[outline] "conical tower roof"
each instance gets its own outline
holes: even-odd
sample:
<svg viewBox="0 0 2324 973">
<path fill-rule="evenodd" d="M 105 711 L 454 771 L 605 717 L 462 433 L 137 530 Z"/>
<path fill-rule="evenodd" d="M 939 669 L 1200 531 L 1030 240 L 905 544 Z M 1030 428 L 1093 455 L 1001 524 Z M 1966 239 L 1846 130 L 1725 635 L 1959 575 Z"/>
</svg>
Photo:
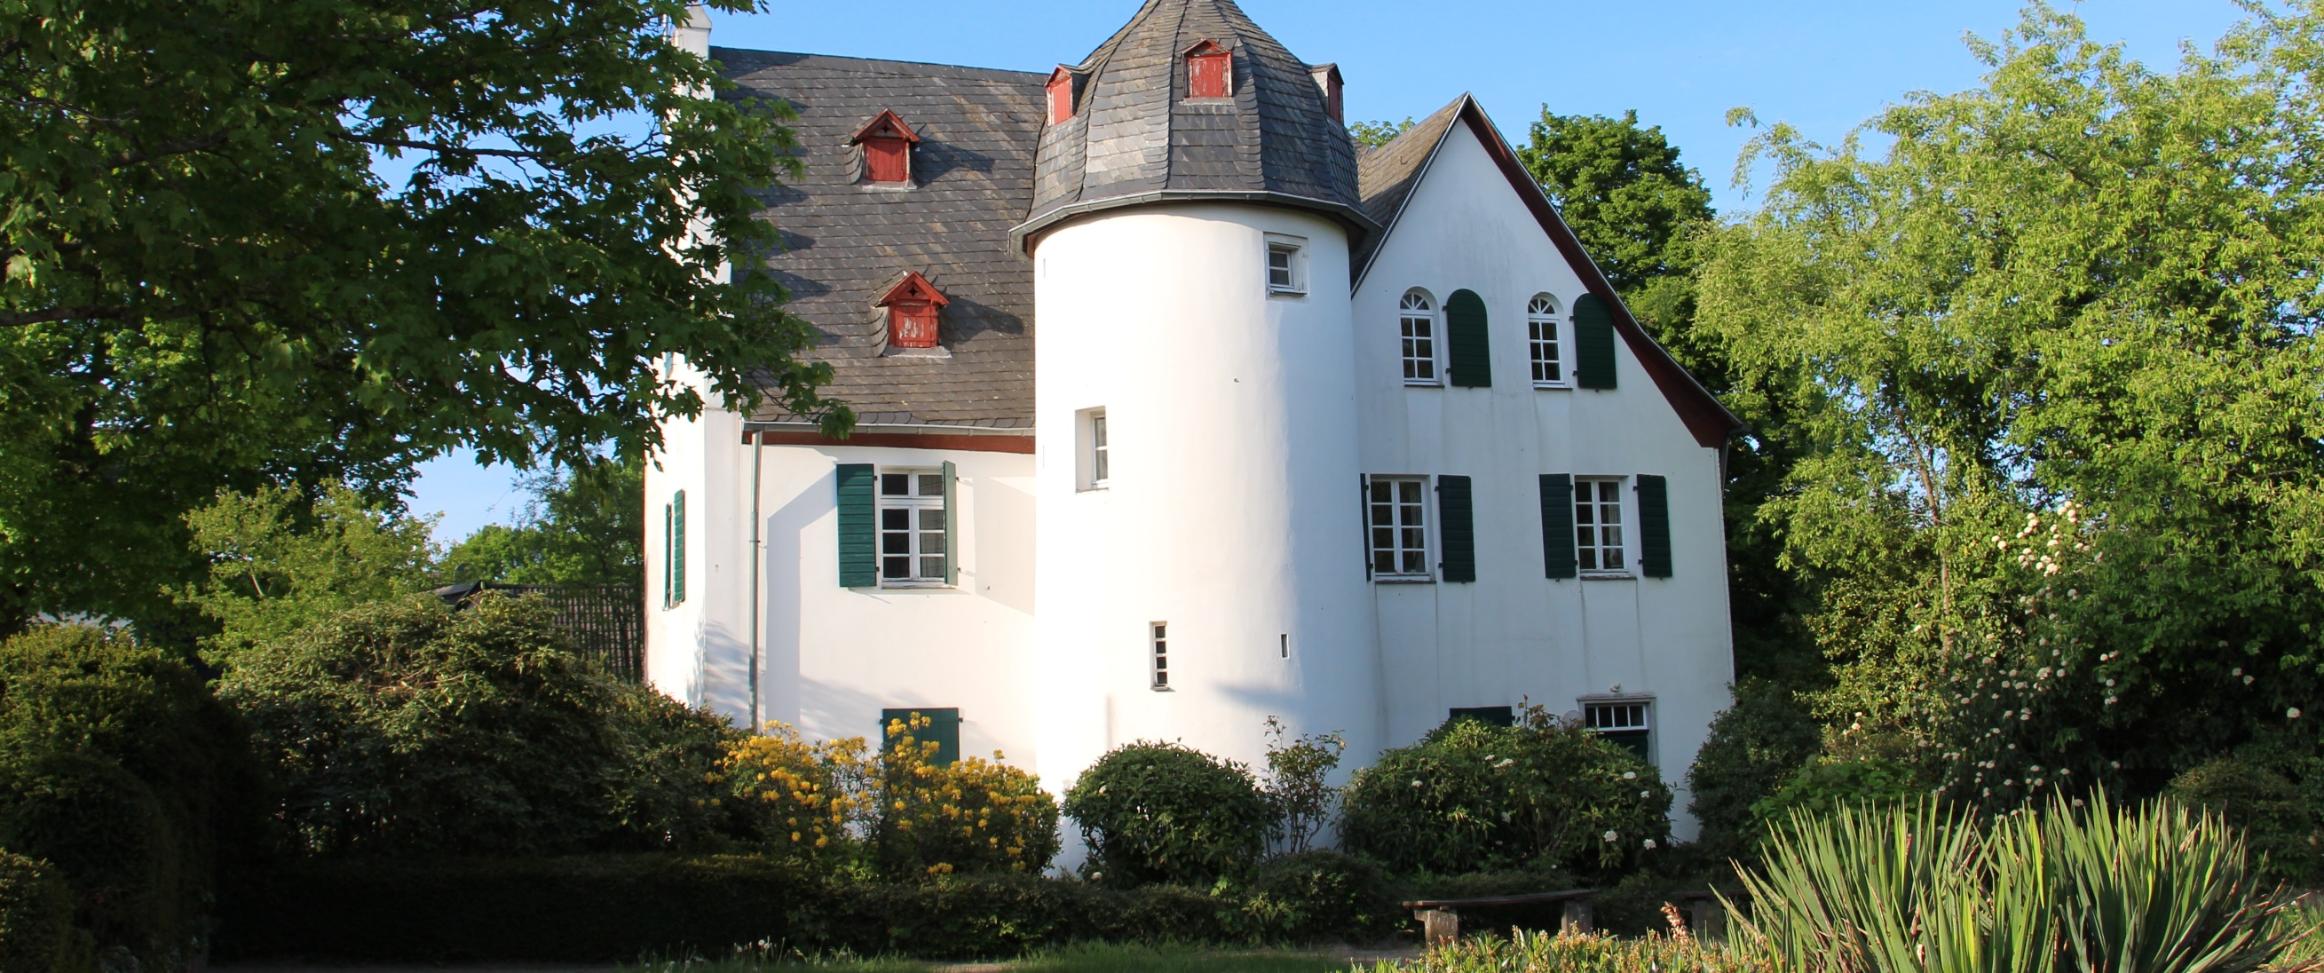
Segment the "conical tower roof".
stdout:
<svg viewBox="0 0 2324 973">
<path fill-rule="evenodd" d="M 1337 217 L 1358 236 L 1375 228 L 1360 208 L 1355 150 L 1342 122 L 1335 118 L 1311 66 L 1294 56 L 1229 0 L 1148 0 L 1128 24 L 1071 71 L 1074 91 L 1073 117 L 1044 127 L 1038 151 L 1034 201 L 1026 223 L 1016 230 L 1020 241 L 1066 218 L 1105 209 L 1171 201 L 1231 199 L 1306 208 Z M 1187 54 L 1207 42 L 1231 54 L 1230 98 L 1190 99 Z"/>
</svg>

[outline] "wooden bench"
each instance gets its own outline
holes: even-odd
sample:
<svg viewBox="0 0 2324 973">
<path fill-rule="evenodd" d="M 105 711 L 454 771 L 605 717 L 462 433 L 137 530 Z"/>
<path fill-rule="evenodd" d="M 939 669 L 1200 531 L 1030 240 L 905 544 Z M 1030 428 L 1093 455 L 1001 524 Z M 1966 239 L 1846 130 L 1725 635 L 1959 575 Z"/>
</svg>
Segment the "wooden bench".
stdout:
<svg viewBox="0 0 2324 973">
<path fill-rule="evenodd" d="M 1431 948 L 1452 943 L 1459 935 L 1459 912 L 1463 909 L 1562 904 L 1561 932 L 1572 936 L 1594 932 L 1591 898 L 1599 893 L 1595 888 L 1563 891 L 1453 899 L 1418 900 L 1401 903 L 1422 923 L 1425 943 Z"/>
</svg>

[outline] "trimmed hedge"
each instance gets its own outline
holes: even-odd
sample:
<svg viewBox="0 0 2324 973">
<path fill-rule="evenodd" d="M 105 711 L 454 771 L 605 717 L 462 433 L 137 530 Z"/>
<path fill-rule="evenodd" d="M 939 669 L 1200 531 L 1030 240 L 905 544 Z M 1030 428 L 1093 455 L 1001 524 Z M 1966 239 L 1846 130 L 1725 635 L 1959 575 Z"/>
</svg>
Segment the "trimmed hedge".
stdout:
<svg viewBox="0 0 2324 973">
<path fill-rule="evenodd" d="M 1236 942 L 1255 938 L 1238 932 L 1237 901 L 1164 885 L 1123 892 L 1082 882 L 1013 875 L 954 877 L 916 885 L 821 883 L 778 861 L 755 857 L 691 858 L 657 855 L 505 861 L 310 861 L 250 875 L 227 891 L 216 948 L 219 959 L 407 963 L 516 962 L 604 963 L 673 956 L 727 956 L 740 946 L 917 957 L 935 960 L 1001 958 L 1074 942 Z"/>
</svg>

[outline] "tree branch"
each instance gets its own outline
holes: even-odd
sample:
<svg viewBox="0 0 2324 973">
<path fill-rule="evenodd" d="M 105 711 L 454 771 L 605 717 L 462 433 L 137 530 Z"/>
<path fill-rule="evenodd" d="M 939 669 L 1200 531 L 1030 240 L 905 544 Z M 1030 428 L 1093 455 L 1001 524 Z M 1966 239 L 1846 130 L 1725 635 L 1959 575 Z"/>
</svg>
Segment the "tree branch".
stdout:
<svg viewBox="0 0 2324 973">
<path fill-rule="evenodd" d="M 510 159 L 526 161 L 538 161 L 544 158 L 544 153 L 527 150 L 487 148 L 453 145 L 442 143 L 373 137 L 350 134 L 345 138 L 356 143 L 383 148 L 396 148 L 429 152 L 442 155 L 462 155 Z"/>
<path fill-rule="evenodd" d="M 91 305 L 62 307 L 27 312 L 0 313 L 0 327 L 12 328 L 80 319 L 119 320 L 133 316 L 129 308 Z"/>
</svg>

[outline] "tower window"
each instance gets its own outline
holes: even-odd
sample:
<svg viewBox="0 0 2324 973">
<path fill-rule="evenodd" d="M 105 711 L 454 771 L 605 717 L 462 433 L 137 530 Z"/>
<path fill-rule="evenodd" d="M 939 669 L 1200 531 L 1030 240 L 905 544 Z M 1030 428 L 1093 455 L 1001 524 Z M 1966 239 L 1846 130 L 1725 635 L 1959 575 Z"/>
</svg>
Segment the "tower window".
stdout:
<svg viewBox="0 0 2324 973">
<path fill-rule="evenodd" d="M 1227 49 L 1210 40 L 1204 40 L 1186 52 L 1189 99 L 1225 99 L 1232 95 L 1232 55 Z"/>
<path fill-rule="evenodd" d="M 1170 681 L 1167 622 L 1155 622 L 1150 624 L 1150 639 L 1152 688 L 1157 691 L 1166 691 L 1170 689 Z"/>
<path fill-rule="evenodd" d="M 889 330 L 888 342 L 891 349 L 931 349 L 940 346 L 940 311 L 949 304 L 949 299 L 916 271 L 907 273 L 874 305 L 887 310 Z"/>
<path fill-rule="evenodd" d="M 1111 475 L 1110 438 L 1106 411 L 1102 409 L 1089 409 L 1077 414 L 1078 439 L 1077 474 L 1077 488 L 1082 491 L 1103 490 L 1109 486 Z"/>
<path fill-rule="evenodd" d="M 1307 273 L 1304 239 L 1270 233 L 1267 238 L 1266 265 L 1268 292 L 1271 296 L 1304 296 L 1307 292 Z"/>
<path fill-rule="evenodd" d="M 912 149 L 921 139 L 894 111 L 884 110 L 850 140 L 851 144 L 862 145 L 865 182 L 872 185 L 907 187 L 911 184 L 911 165 Z"/>
</svg>

